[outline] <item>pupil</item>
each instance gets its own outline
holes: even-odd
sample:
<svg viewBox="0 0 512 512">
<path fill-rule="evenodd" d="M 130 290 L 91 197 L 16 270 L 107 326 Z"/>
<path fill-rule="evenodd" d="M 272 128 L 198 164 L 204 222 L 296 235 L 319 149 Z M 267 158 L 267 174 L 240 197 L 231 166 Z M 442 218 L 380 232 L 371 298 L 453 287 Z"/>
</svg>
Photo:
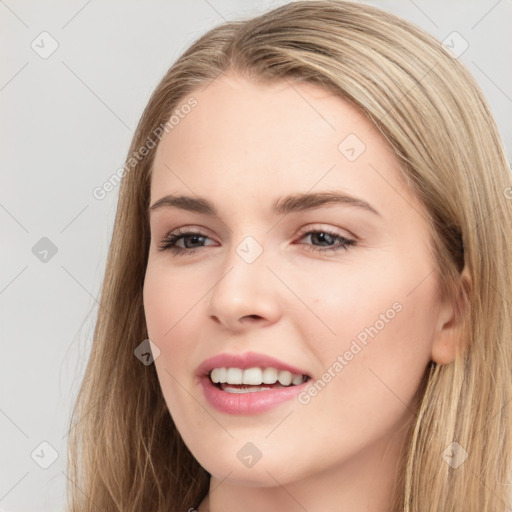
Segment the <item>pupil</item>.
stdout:
<svg viewBox="0 0 512 512">
<path fill-rule="evenodd" d="M 201 235 L 193 235 L 188 238 L 192 241 L 192 244 L 197 243 L 199 238 L 200 239 L 203 238 Z"/>
<path fill-rule="evenodd" d="M 317 238 L 321 239 L 320 242 L 326 242 L 325 237 L 327 237 L 327 241 L 329 244 L 329 240 L 331 237 L 332 236 L 327 233 L 326 233 L 321 232 L 316 234 Z M 330 240 L 331 242 L 333 241 L 331 240 Z"/>
</svg>

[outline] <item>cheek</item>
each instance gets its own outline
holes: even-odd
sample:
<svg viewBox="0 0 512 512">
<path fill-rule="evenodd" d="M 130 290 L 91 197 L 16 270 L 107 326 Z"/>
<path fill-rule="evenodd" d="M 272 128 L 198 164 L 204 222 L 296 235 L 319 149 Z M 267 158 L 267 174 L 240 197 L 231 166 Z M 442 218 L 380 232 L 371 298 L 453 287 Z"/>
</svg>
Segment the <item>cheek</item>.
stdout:
<svg viewBox="0 0 512 512">
<path fill-rule="evenodd" d="M 436 319 L 436 299 L 435 282 L 432 276 L 425 279 L 429 272 L 421 268 L 409 268 L 401 261 L 390 261 L 377 268 L 366 268 L 364 273 L 349 272 L 333 273 L 328 281 L 328 287 L 320 287 L 317 279 L 303 280 L 302 293 L 306 296 L 310 290 L 312 309 L 318 318 L 311 314 L 308 321 L 302 321 L 303 331 L 311 356 L 321 362 L 322 372 L 330 372 L 325 379 L 337 382 L 335 394 L 345 394 L 350 391 L 352 398 L 358 397 L 364 404 L 364 397 L 375 396 L 375 387 L 385 390 L 387 385 L 408 404 L 420 382 L 430 358 Z M 389 389 L 385 391 L 392 398 L 393 393 Z M 379 400 L 385 398 L 378 393 Z"/>
<path fill-rule="evenodd" d="M 336 268 L 317 267 L 316 271 L 294 276 L 294 283 L 301 287 L 297 294 L 305 298 L 304 302 L 310 302 L 314 313 L 326 326 L 331 327 L 331 338 L 352 338 L 374 325 L 380 331 L 387 330 L 390 325 L 407 327 L 410 335 L 417 331 L 424 332 L 424 323 L 430 323 L 436 300 L 435 282 L 430 265 L 425 258 L 406 258 L 403 253 L 395 250 L 380 253 L 364 260 L 364 266 L 355 258 L 346 260 L 347 263 Z"/>
<path fill-rule="evenodd" d="M 340 449 L 339 453 L 355 453 L 382 437 L 398 432 L 403 424 L 410 419 L 414 399 L 420 385 L 430 358 L 431 328 L 428 308 L 423 310 L 416 297 L 401 297 L 400 304 L 395 303 L 396 309 L 391 306 L 396 295 L 381 296 L 381 302 L 376 301 L 362 313 L 339 320 L 336 325 L 338 336 L 320 347 L 310 347 L 322 361 L 322 374 L 316 375 L 311 389 L 302 398 L 300 409 L 303 428 L 315 433 L 324 440 L 315 447 L 327 461 L 332 456 L 331 449 L 336 446 Z M 383 312 L 385 320 L 378 317 Z"/>
<path fill-rule="evenodd" d="M 188 387 L 187 363 L 190 353 L 190 347 L 186 340 L 191 338 L 184 330 L 189 319 L 187 312 L 192 315 L 191 306 L 198 300 L 193 297 L 194 293 L 189 291 L 192 287 L 179 284 L 175 277 L 159 265 L 150 262 L 146 272 L 143 291 L 143 299 L 145 316 L 149 339 L 157 346 L 160 352 L 154 362 L 162 392 L 168 408 L 172 414 L 175 421 L 182 422 L 186 414 L 182 406 L 184 401 L 180 393 L 184 384 Z"/>
<path fill-rule="evenodd" d="M 333 403 L 342 404 L 353 413 L 353 425 L 366 425 L 365 417 L 371 410 L 376 422 L 379 415 L 382 422 L 390 424 L 405 413 L 406 409 L 412 402 L 430 359 L 436 315 L 434 290 L 431 282 L 426 282 L 411 294 L 407 278 L 401 283 L 396 282 L 393 288 L 374 286 L 371 293 L 354 294 L 350 301 L 343 297 L 344 307 L 338 309 L 338 320 L 332 324 L 337 334 L 321 346 L 313 348 L 322 361 L 323 371 L 320 380 L 328 383 L 315 400 L 321 409 L 332 410 Z M 334 415 L 342 421 L 345 416 L 344 411 Z M 333 309 L 331 319 L 335 318 Z"/>
<path fill-rule="evenodd" d="M 186 323 L 187 317 L 193 306 L 200 299 L 200 290 L 192 285 L 187 279 L 179 278 L 162 265 L 149 262 L 144 283 L 143 296 L 145 316 L 150 339 L 163 343 L 162 350 L 176 337 L 176 331 Z"/>
<path fill-rule="evenodd" d="M 191 332 L 187 332 L 187 328 L 194 313 L 193 304 L 197 303 L 196 293 L 192 292 L 193 287 L 182 285 L 168 271 L 155 265 L 149 264 L 146 274 L 143 292 L 144 311 L 149 339 L 157 346 L 160 352 L 155 361 L 155 365 L 162 390 L 169 409 L 175 411 L 178 401 L 179 383 L 188 385 L 187 380 L 191 378 L 186 372 L 188 368 L 187 363 L 190 358 L 191 344 L 186 341 L 193 339 Z"/>
</svg>

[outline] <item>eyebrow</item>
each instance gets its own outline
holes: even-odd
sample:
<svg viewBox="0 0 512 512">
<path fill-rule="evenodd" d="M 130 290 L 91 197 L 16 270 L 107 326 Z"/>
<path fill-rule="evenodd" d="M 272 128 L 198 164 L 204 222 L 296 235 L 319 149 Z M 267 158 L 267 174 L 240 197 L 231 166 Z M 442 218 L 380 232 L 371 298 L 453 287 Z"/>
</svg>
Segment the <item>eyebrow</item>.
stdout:
<svg viewBox="0 0 512 512">
<path fill-rule="evenodd" d="M 272 205 L 272 213 L 275 215 L 281 215 L 328 206 L 344 205 L 359 208 L 373 213 L 378 216 L 383 216 L 367 202 L 363 200 L 344 193 L 334 192 L 318 192 L 316 193 L 304 193 L 294 194 L 279 198 L 274 201 Z M 218 216 L 218 212 L 213 203 L 202 197 L 194 197 L 179 195 L 168 195 L 158 200 L 149 207 L 149 214 L 157 210 L 165 208 L 177 208 L 210 216 Z"/>
</svg>

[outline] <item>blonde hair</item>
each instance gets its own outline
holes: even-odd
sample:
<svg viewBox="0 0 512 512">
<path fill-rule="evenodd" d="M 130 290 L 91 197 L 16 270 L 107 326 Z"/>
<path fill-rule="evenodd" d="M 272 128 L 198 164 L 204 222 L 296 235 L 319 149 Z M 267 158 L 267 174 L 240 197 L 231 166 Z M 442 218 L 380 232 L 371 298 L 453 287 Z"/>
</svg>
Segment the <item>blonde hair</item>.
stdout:
<svg viewBox="0 0 512 512">
<path fill-rule="evenodd" d="M 170 118 L 178 104 L 228 70 L 262 83 L 284 80 L 318 84 L 357 106 L 389 141 L 402 165 L 403 177 L 427 209 L 441 294 L 456 297 L 462 322 L 460 350 L 451 364 L 429 364 L 404 449 L 393 510 L 412 512 L 497 512 L 510 504 L 512 364 L 512 222 L 510 170 L 496 124 L 479 87 L 463 65 L 434 38 L 401 18 L 369 6 L 338 0 L 292 2 L 252 19 L 231 21 L 214 28 L 193 43 L 170 68 L 154 91 L 136 129 L 127 157 L 131 158 Z M 198 504 L 207 493 L 210 475 L 198 464 L 181 439 L 163 399 L 154 365 L 144 366 L 134 355 L 135 348 L 147 337 L 142 294 L 150 237 L 147 213 L 155 146 L 123 176 L 91 353 L 71 420 L 68 460 L 70 475 L 68 494 L 71 512 L 114 511 L 182 512 Z M 445 450 L 454 448 L 468 457 L 459 467 L 445 462 Z M 460 277 L 463 269 L 470 278 L 470 288 Z"/>
</svg>

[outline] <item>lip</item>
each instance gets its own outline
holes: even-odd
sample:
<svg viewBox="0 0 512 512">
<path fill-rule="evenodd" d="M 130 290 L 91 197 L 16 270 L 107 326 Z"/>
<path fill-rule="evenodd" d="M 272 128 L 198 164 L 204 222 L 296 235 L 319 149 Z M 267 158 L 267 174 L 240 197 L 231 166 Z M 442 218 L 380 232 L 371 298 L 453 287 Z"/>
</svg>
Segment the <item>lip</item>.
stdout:
<svg viewBox="0 0 512 512">
<path fill-rule="evenodd" d="M 234 415 L 249 415 L 261 413 L 270 410 L 282 403 L 290 400 L 294 398 L 310 384 L 310 380 L 299 385 L 253 392 L 243 393 L 231 393 L 223 391 L 212 382 L 208 375 L 201 377 L 201 383 L 204 394 L 210 405 L 217 410 L 224 413 Z"/>
<path fill-rule="evenodd" d="M 233 415 L 248 415 L 262 413 L 294 398 L 309 385 L 311 377 L 307 372 L 267 355 L 253 352 L 247 352 L 243 354 L 233 354 L 223 353 L 206 360 L 199 366 L 198 373 L 205 398 L 212 407 L 221 412 Z M 296 374 L 308 375 L 310 379 L 302 384 L 287 387 L 244 393 L 230 393 L 222 390 L 211 381 L 209 374 L 212 368 L 233 367 L 244 369 L 255 367 L 272 367 L 278 370 L 286 370 Z"/>
</svg>

